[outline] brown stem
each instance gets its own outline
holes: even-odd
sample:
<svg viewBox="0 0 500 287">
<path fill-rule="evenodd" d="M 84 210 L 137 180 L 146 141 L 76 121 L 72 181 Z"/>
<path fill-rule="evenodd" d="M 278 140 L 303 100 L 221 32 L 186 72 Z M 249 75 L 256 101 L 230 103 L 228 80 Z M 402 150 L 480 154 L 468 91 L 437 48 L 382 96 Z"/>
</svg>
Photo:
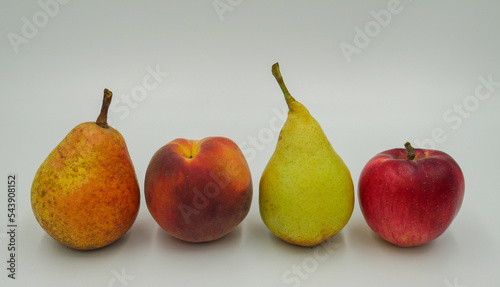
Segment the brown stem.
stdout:
<svg viewBox="0 0 500 287">
<path fill-rule="evenodd" d="M 288 90 L 281 75 L 278 62 L 272 65 L 272 73 L 273 75 L 276 79 L 278 83 L 284 94 L 287 104 L 290 105 L 291 102 L 295 101 L 295 100 L 291 95 Z"/>
<path fill-rule="evenodd" d="M 104 89 L 103 101 L 100 114 L 99 115 L 96 121 L 96 124 L 103 128 L 108 128 L 107 119 L 108 110 L 111 102 L 112 97 L 112 93 L 109 89 Z"/>
<path fill-rule="evenodd" d="M 414 148 L 413 148 L 409 142 L 407 142 L 406 141 L 405 146 L 407 153 L 407 159 L 410 160 L 414 160 L 415 156 Z"/>
</svg>

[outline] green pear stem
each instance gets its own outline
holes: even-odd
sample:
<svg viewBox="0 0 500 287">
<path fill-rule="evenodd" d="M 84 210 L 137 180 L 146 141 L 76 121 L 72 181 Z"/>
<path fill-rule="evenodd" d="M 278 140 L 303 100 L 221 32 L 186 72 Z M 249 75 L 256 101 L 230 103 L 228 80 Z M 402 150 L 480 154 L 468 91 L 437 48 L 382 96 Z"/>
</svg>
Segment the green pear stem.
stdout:
<svg viewBox="0 0 500 287">
<path fill-rule="evenodd" d="M 281 74 L 280 72 L 279 65 L 280 64 L 276 63 L 272 66 L 272 73 L 273 75 L 276 79 L 280 87 L 283 92 L 288 106 L 290 107 L 290 103 L 294 102 L 295 100 L 290 94 L 285 84 Z"/>
<path fill-rule="evenodd" d="M 413 148 L 409 142 L 407 142 L 406 141 L 405 146 L 407 153 L 407 159 L 410 160 L 414 160 L 415 156 L 414 148 Z"/>
<path fill-rule="evenodd" d="M 109 89 L 104 89 L 103 101 L 100 114 L 99 115 L 96 121 L 96 124 L 101 127 L 106 129 L 109 127 L 107 123 L 107 116 L 112 97 L 112 93 Z"/>
</svg>

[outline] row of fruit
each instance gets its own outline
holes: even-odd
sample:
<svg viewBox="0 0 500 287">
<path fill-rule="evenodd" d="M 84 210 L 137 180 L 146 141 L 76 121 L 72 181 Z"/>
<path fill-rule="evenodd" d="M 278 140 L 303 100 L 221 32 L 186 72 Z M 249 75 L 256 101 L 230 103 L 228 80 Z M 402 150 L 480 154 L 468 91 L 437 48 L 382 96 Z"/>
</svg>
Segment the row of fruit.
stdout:
<svg viewBox="0 0 500 287">
<path fill-rule="evenodd" d="M 31 201 L 34 215 L 44 230 L 57 241 L 72 248 L 83 250 L 97 249 L 110 244 L 125 234 L 133 224 L 138 214 L 140 203 L 140 190 L 135 171 L 124 140 L 119 132 L 107 124 L 107 114 L 113 93 L 105 89 L 101 114 L 95 122 L 83 123 L 75 127 L 49 155 L 39 168 L 34 178 L 31 191 Z M 335 235 L 348 223 L 354 208 L 354 186 L 349 169 L 332 147 L 320 126 L 305 107 L 289 94 L 276 62 L 272 67 L 272 72 L 283 92 L 289 109 L 288 117 L 280 133 L 276 148 L 263 173 L 259 185 L 259 208 L 263 222 L 275 235 L 289 243 L 304 246 L 314 246 Z M 210 137 L 200 140 L 176 139 L 163 146 L 153 156 L 145 173 L 144 194 L 148 209 L 155 220 L 170 235 L 189 242 L 203 242 L 216 240 L 229 233 L 245 219 L 251 206 L 253 187 L 249 166 L 239 147 L 230 139 L 223 137 Z M 435 150 L 414 149 L 408 142 L 404 148 L 392 149 L 378 154 L 367 163 L 359 177 L 358 198 L 364 218 L 375 233 L 393 244 L 406 247 L 420 245 L 435 239 L 447 229 L 459 211 L 464 195 L 464 177 L 458 164 L 446 153 Z"/>
</svg>

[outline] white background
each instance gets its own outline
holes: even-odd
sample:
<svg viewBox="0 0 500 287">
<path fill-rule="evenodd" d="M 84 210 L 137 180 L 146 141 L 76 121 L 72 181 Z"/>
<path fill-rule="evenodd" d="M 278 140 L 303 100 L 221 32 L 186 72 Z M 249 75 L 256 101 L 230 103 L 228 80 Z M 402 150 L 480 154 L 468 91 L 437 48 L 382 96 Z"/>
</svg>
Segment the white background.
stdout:
<svg viewBox="0 0 500 287">
<path fill-rule="evenodd" d="M 500 231 L 498 202 L 500 103 L 500 2 L 494 1 L 352 1 L 137 1 L 70 1 L 66 3 L 45 0 L 40 2 L 4 0 L 0 2 L 0 87 L 1 91 L 0 118 L 0 191 L 0 266 L 6 266 L 7 255 L 7 173 L 18 174 L 17 280 L 8 279 L 6 268 L 0 268 L 1 286 L 267 286 L 499 286 Z M 104 87 L 114 92 L 113 105 L 109 115 L 110 124 L 121 132 L 126 140 L 142 190 L 145 171 L 151 157 L 158 148 L 176 138 L 200 139 L 209 136 L 226 136 L 238 143 L 247 157 L 253 176 L 254 200 L 248 217 L 228 236 L 208 244 L 190 244 L 174 239 L 161 230 L 150 215 L 143 199 L 139 215 L 134 225 L 124 237 L 106 248 L 89 252 L 75 251 L 60 245 L 44 232 L 34 218 L 30 203 L 30 187 L 36 170 L 50 152 L 75 125 L 98 118 Z M 314 249 L 292 246 L 276 238 L 262 223 L 258 210 L 258 184 L 261 174 L 275 147 L 285 105 L 283 96 L 271 73 L 271 65 L 278 61 L 291 94 L 306 106 L 322 126 L 335 149 L 350 168 L 355 186 L 365 163 L 377 153 L 411 141 L 415 147 L 434 147 L 452 155 L 462 168 L 466 181 L 465 199 L 460 212 L 446 233 L 433 242 L 417 248 L 398 248 L 377 238 L 365 223 L 357 201 L 351 220 L 337 236 Z M 479 78 L 494 82 L 488 89 Z M 157 81 L 152 80 L 151 70 L 158 70 Z M 341 48 L 350 45 L 352 54 L 344 53 Z M 145 78 L 149 81 L 149 91 L 142 85 Z"/>
</svg>

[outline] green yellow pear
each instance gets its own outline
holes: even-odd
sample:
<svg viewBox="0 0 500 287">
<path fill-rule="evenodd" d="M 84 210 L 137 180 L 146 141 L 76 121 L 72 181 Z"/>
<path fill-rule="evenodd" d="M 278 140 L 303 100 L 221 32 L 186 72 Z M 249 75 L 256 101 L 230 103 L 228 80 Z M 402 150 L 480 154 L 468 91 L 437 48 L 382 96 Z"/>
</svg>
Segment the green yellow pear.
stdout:
<svg viewBox="0 0 500 287">
<path fill-rule="evenodd" d="M 119 132 L 107 124 L 107 114 L 113 93 L 106 89 L 104 93 L 103 103 L 100 114 L 96 122 L 87 122 L 76 126 L 59 144 L 48 156 L 39 168 L 32 183 L 31 196 L 32 209 L 37 220 L 43 229 L 52 237 L 59 242 L 74 249 L 87 250 L 100 248 L 110 244 L 127 232 L 134 222 L 138 213 L 140 201 L 140 191 L 134 168 L 124 139 Z"/>
<path fill-rule="evenodd" d="M 272 66 L 272 72 L 283 92 L 289 109 L 288 117 L 280 133 L 276 148 L 261 177 L 259 188 L 259 205 L 261 217 L 266 225 L 276 236 L 289 243 L 302 246 L 314 246 L 338 233 L 349 221 L 354 207 L 354 188 L 350 172 L 344 162 L 334 150 L 320 126 L 305 107 L 291 96 L 286 87 L 280 72 L 278 62 Z"/>
</svg>

